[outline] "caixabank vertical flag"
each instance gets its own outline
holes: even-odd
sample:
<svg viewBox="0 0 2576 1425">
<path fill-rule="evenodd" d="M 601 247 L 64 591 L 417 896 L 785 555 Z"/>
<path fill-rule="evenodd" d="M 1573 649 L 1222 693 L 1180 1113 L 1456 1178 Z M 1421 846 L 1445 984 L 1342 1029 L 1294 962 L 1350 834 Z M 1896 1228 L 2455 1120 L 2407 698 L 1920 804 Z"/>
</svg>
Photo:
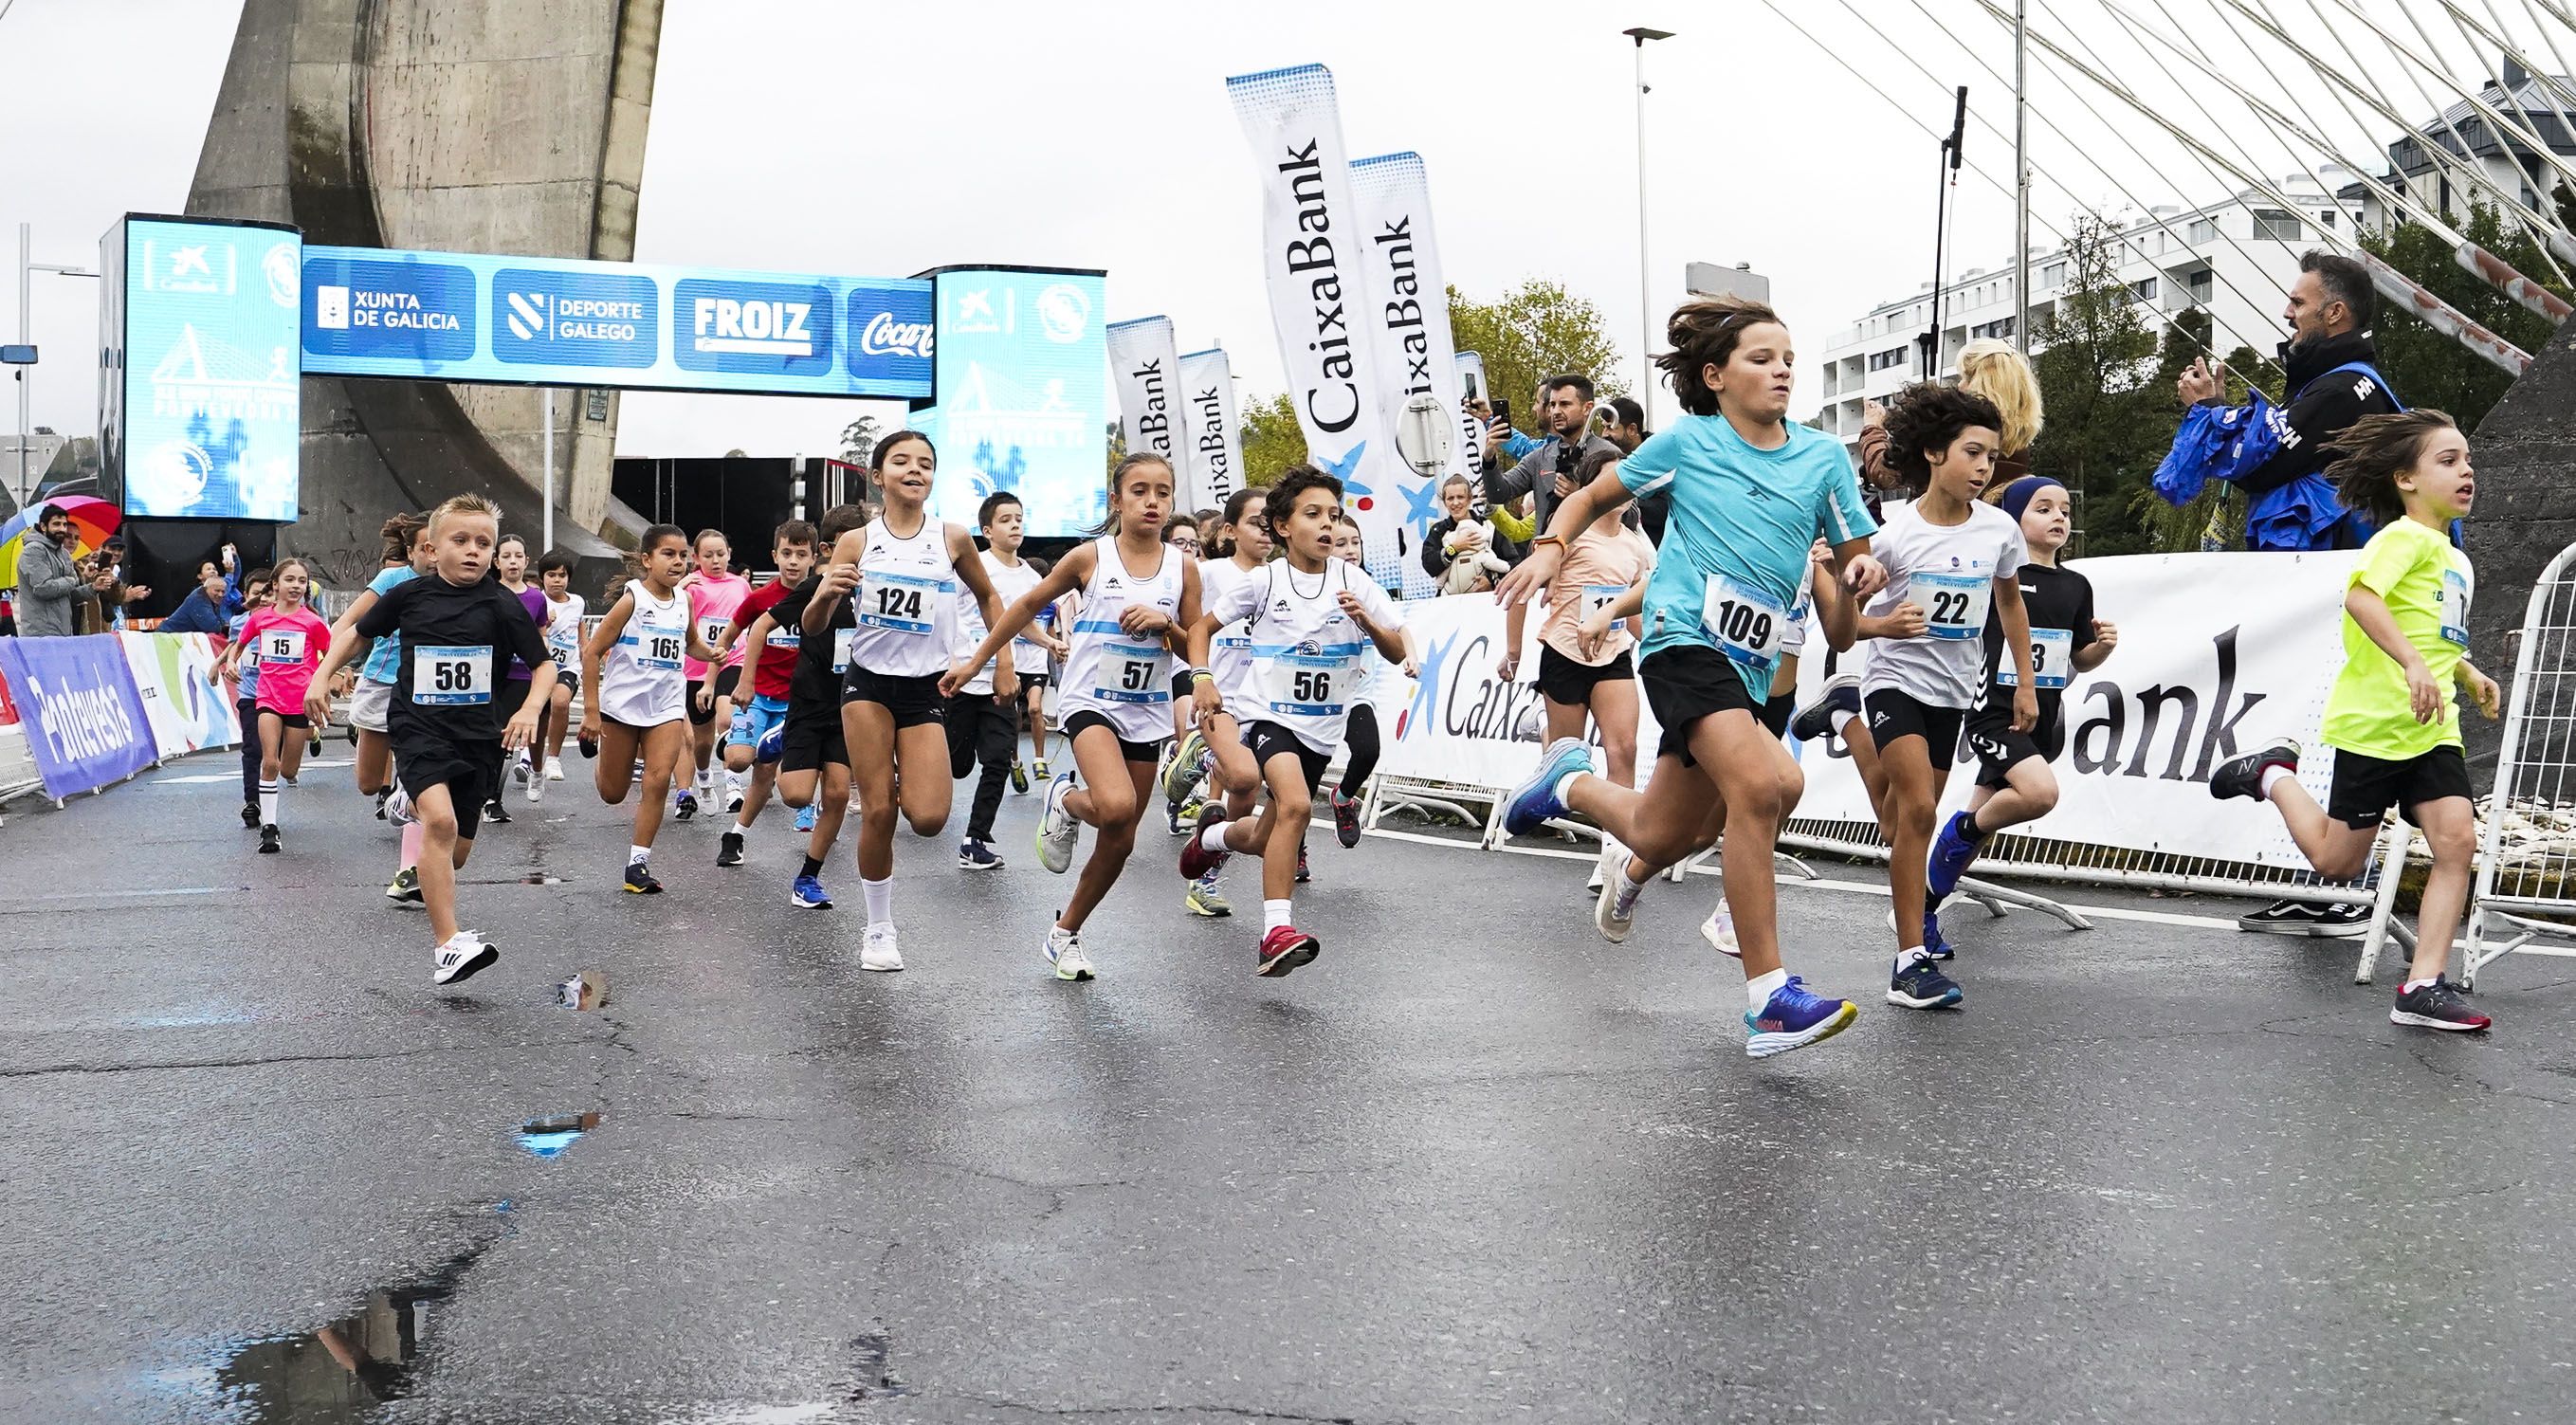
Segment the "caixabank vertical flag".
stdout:
<svg viewBox="0 0 2576 1425">
<path fill-rule="evenodd" d="M 122 489 L 124 512 L 133 516 L 288 522 L 297 520 L 300 488 L 299 233 L 283 225 L 128 214 L 102 240 L 102 457 L 111 487 Z"/>
</svg>

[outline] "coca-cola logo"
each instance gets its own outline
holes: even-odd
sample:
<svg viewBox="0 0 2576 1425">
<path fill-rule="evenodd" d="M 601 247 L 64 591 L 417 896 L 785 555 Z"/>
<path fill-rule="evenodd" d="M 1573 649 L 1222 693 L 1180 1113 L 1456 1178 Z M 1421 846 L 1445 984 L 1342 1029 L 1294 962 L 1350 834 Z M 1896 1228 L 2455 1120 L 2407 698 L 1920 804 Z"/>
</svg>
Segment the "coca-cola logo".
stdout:
<svg viewBox="0 0 2576 1425">
<path fill-rule="evenodd" d="M 933 325 L 926 323 L 897 323 L 889 313 L 880 311 L 871 318 L 862 332 L 860 350 L 867 355 L 903 355 L 925 360 L 931 359 L 933 346 Z"/>
</svg>

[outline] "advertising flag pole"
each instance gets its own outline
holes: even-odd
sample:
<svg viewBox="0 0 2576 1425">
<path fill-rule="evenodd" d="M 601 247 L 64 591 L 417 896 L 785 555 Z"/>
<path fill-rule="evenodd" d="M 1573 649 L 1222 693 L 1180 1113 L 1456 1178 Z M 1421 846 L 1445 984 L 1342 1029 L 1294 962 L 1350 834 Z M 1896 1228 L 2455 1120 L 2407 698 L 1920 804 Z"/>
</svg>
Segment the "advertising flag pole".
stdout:
<svg viewBox="0 0 2576 1425">
<path fill-rule="evenodd" d="M 543 389 L 543 480 L 542 484 L 543 516 L 542 548 L 550 553 L 554 547 L 554 508 L 555 470 L 554 447 L 555 431 L 554 388 L 548 387 Z"/>
</svg>

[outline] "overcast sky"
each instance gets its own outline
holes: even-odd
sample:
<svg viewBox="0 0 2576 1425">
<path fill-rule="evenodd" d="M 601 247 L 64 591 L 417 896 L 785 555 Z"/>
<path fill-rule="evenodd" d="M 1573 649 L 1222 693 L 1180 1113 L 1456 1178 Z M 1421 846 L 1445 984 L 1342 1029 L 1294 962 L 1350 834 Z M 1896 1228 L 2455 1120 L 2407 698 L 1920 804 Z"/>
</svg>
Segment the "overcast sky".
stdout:
<svg viewBox="0 0 2576 1425">
<path fill-rule="evenodd" d="M 1185 349 L 1224 344 L 1247 396 L 1278 389 L 1280 369 L 1258 271 L 1259 212 L 1248 150 L 1223 94 L 1226 75 L 1317 60 L 1334 70 L 1352 157 L 1411 148 L 1425 157 L 1448 280 L 1486 297 L 1530 276 L 1560 281 L 1599 304 L 1632 364 L 1638 343 L 1637 134 L 1627 25 L 1679 31 L 1649 50 L 1646 148 L 1654 310 L 1678 299 L 1687 260 L 1753 264 L 1810 356 L 1873 304 L 1911 292 L 1929 276 L 1935 140 L 1907 117 L 1947 130 L 1950 84 L 1969 83 L 1973 112 L 2010 134 L 2010 75 L 2010 35 L 1973 0 L 1783 0 L 1782 8 L 1906 108 L 1866 87 L 1759 0 L 1599 7 L 1500 0 L 1470 10 L 1389 0 L 1316 0 L 1293 6 L 1020 3 L 848 4 L 838 0 L 667 0 L 643 191 L 639 260 L 894 276 L 941 264 L 994 262 L 1106 268 L 1112 319 L 1168 313 Z M 34 223 L 37 260 L 95 266 L 97 237 L 122 211 L 180 211 L 239 12 L 238 0 L 17 0 L 0 22 L 13 132 L 0 146 L 0 224 Z M 2130 37 L 2120 12 L 2160 25 L 2170 10 L 2227 75 L 2307 107 L 2349 152 L 2388 137 L 2376 118 L 2357 125 L 2315 81 L 2279 85 L 2296 68 L 2268 42 L 2230 36 L 2211 0 L 2032 0 L 2034 26 L 2092 54 L 2156 108 L 2196 133 L 2257 135 L 2260 127 L 2172 54 Z M 2045 53 L 2034 53 L 2035 244 L 2079 208 L 2213 199 L 2237 186 L 2087 83 L 2071 89 Z M 621 454 L 819 453 L 863 403 L 639 393 L 624 403 Z M 33 382 L 34 422 L 74 434 L 94 429 L 95 283 L 38 274 L 32 317 L 47 359 Z M 1952 271 L 2009 261 L 2011 200 L 1972 171 L 1959 185 Z M 2348 15 L 2338 22 L 2378 92 L 2402 113 L 2427 113 L 2412 72 Z M 2479 72 L 2439 5 L 2418 3 L 2456 73 Z M 1971 122 L 1968 157 L 2010 173 L 2009 141 Z M 2252 159 L 2276 178 L 2311 157 L 2258 136 Z M 2276 12 L 2339 11 L 2345 0 L 2283 0 Z M 2363 7 L 2411 39 L 2395 0 Z"/>
</svg>

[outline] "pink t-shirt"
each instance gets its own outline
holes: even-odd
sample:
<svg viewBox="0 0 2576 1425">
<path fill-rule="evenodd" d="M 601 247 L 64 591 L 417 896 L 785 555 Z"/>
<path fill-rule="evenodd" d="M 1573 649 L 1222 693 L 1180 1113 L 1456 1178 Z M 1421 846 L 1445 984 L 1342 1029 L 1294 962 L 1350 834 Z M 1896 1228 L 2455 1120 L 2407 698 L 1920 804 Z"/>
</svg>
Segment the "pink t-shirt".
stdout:
<svg viewBox="0 0 2576 1425">
<path fill-rule="evenodd" d="M 702 642 L 712 646 L 730 624 L 734 613 L 751 591 L 749 581 L 741 576 L 729 574 L 719 579 L 701 578 L 688 589 L 692 622 Z M 684 676 L 696 682 L 706 678 L 709 666 L 693 658 L 684 658 Z M 745 651 L 738 640 L 727 652 L 723 667 L 739 667 Z"/>
<path fill-rule="evenodd" d="M 331 642 L 330 627 L 307 607 L 288 612 L 265 607 L 249 616 L 242 629 L 243 658 L 258 660 L 257 707 L 261 710 L 287 715 L 303 713 L 312 678 Z"/>
</svg>

